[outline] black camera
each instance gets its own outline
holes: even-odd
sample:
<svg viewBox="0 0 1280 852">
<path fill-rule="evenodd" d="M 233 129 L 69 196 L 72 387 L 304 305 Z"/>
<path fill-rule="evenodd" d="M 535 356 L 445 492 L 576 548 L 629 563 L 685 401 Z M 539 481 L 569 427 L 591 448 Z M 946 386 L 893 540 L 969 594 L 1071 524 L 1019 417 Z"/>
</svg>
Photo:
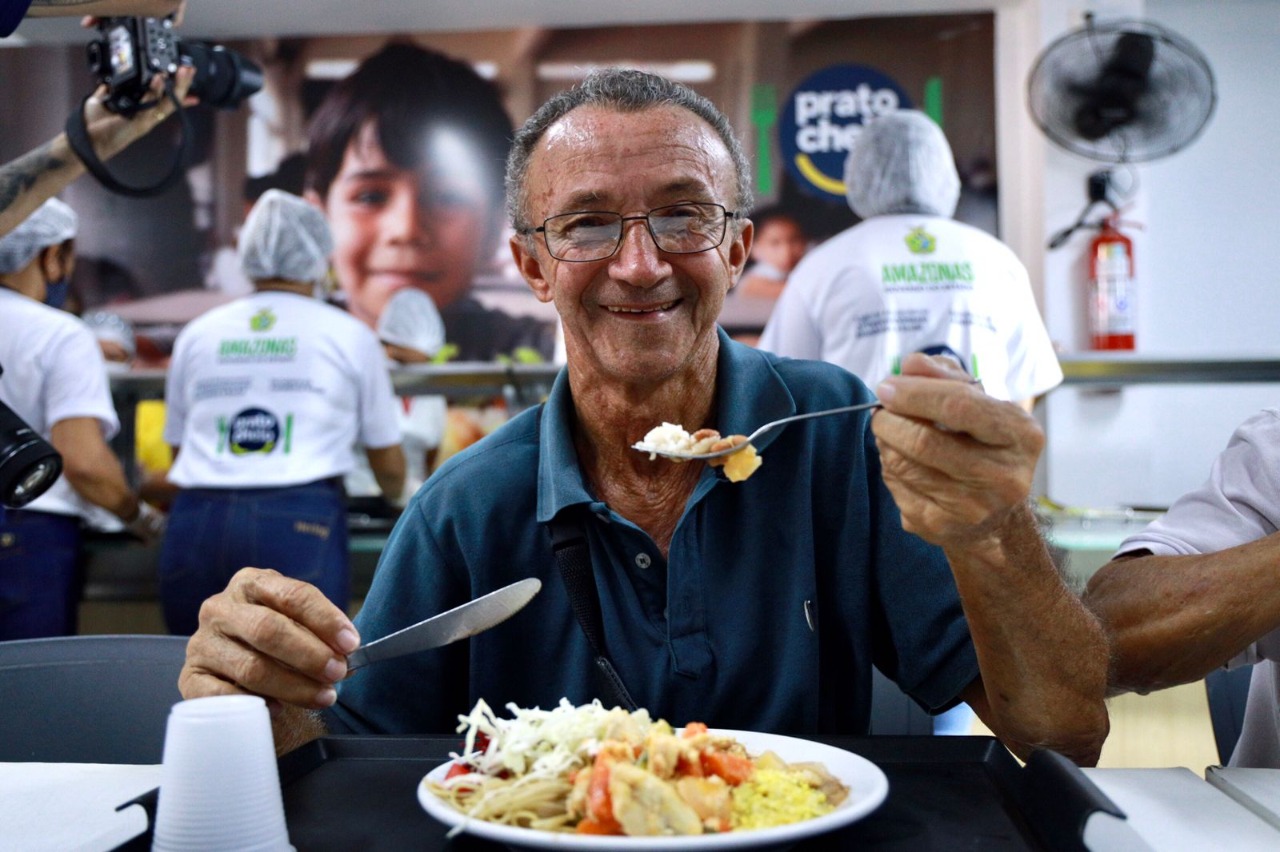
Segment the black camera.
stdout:
<svg viewBox="0 0 1280 852">
<path fill-rule="evenodd" d="M 199 98 L 202 104 L 229 109 L 238 107 L 243 100 L 260 90 L 263 84 L 263 72 L 257 65 L 243 56 L 220 45 L 181 40 L 174 32 L 171 18 L 108 17 L 98 21 L 99 37 L 87 45 L 89 69 L 109 90 L 105 105 L 114 112 L 128 115 L 138 110 L 148 96 L 152 79 L 159 73 L 173 73 L 185 59 L 197 69 L 189 92 Z"/>
<path fill-rule="evenodd" d="M 21 508 L 43 493 L 54 484 L 62 470 L 62 459 L 55 449 L 4 403 L 0 401 L 0 505 L 10 508 Z"/>
</svg>

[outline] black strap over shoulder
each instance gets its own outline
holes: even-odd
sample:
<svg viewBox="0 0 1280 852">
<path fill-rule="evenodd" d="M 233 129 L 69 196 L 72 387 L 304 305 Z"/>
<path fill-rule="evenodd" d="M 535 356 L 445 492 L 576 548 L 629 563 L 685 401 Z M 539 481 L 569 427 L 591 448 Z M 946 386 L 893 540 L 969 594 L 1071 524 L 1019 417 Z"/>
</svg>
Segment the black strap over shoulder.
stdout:
<svg viewBox="0 0 1280 852">
<path fill-rule="evenodd" d="M 109 172 L 105 165 L 97 155 L 89 136 L 84 117 L 84 108 L 89 98 L 85 99 L 77 109 L 69 115 L 65 125 L 65 130 L 70 147 L 86 168 L 104 187 L 115 193 L 131 197 L 153 197 L 167 189 L 181 174 L 185 167 L 192 129 L 190 121 L 171 88 L 167 87 L 165 95 L 173 104 L 182 126 L 182 140 L 165 175 L 156 183 L 150 186 L 134 186 L 125 184 Z M 131 120 L 148 120 L 145 116 L 140 117 L 136 115 Z M 158 101 L 150 104 L 153 108 Z"/>
<path fill-rule="evenodd" d="M 602 701 L 633 711 L 638 708 L 608 656 L 604 645 L 601 611 L 585 529 L 577 512 L 571 509 L 563 512 L 550 522 L 553 549 L 568 595 L 571 607 L 591 647 L 595 658 L 597 689 Z"/>
</svg>

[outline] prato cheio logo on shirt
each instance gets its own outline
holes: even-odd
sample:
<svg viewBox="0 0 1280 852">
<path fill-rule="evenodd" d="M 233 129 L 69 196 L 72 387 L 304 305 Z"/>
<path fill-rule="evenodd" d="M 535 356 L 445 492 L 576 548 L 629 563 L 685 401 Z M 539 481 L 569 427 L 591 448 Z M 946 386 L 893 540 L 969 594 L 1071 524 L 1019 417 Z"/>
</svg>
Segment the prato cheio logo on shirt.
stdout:
<svg viewBox="0 0 1280 852">
<path fill-rule="evenodd" d="M 273 452 L 280 444 L 284 453 L 290 453 L 293 415 L 286 415 L 282 429 L 279 417 L 261 408 L 250 408 L 237 413 L 229 421 L 221 417 L 218 422 L 220 435 L 219 452 L 225 447 L 234 455 L 267 454 Z"/>
</svg>

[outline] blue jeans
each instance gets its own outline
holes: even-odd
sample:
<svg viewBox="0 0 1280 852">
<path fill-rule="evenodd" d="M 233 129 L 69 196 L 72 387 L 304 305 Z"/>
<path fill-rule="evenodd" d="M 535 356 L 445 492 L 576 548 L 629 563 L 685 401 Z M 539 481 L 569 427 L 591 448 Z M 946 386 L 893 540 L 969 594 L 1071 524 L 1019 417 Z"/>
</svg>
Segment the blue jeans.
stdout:
<svg viewBox="0 0 1280 852">
<path fill-rule="evenodd" d="M 79 584 L 81 530 L 79 517 L 27 510 L 0 509 L 0 641 L 70 635 L 76 633 Z"/>
<path fill-rule="evenodd" d="M 188 635 L 196 631 L 201 602 L 224 589 L 233 575 L 243 567 L 270 568 L 316 586 L 334 603 L 345 611 L 350 599 L 350 576 L 345 495 L 339 483 L 329 480 L 304 485 L 279 488 L 227 489 L 188 489 L 180 492 L 173 504 L 159 558 L 159 586 L 165 622 L 170 633 Z"/>
</svg>

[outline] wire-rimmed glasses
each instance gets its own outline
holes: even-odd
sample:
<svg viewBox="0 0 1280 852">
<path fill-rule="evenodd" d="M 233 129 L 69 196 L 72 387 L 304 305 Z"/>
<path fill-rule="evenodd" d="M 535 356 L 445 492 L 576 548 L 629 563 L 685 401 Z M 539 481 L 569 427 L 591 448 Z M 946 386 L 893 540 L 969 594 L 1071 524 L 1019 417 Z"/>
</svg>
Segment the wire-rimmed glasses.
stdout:
<svg viewBox="0 0 1280 852">
<path fill-rule="evenodd" d="M 703 252 L 721 246 L 726 233 L 728 220 L 741 215 L 717 203 L 703 202 L 684 202 L 655 208 L 643 215 L 627 216 L 609 211 L 579 211 L 548 217 L 540 227 L 521 229 L 520 234 L 542 233 L 549 252 L 555 259 L 571 262 L 586 262 L 602 260 L 612 256 L 621 244 L 625 222 L 643 219 L 656 246 L 664 252 L 682 254 Z"/>
</svg>

